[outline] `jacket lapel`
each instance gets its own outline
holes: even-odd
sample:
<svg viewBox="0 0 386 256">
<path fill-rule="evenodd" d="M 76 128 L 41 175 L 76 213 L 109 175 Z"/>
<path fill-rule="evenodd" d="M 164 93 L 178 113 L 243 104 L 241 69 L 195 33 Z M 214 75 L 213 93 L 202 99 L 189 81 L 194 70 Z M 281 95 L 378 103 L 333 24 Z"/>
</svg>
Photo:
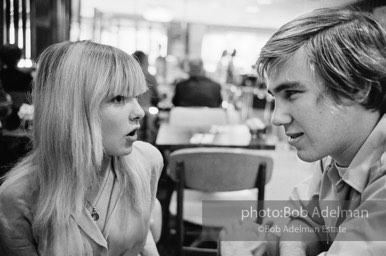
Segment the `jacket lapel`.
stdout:
<svg viewBox="0 0 386 256">
<path fill-rule="evenodd" d="M 89 212 L 84 208 L 82 214 L 76 219 L 73 215 L 74 220 L 87 236 L 89 236 L 93 241 L 107 249 L 107 242 L 102 233 L 92 218 Z"/>
</svg>

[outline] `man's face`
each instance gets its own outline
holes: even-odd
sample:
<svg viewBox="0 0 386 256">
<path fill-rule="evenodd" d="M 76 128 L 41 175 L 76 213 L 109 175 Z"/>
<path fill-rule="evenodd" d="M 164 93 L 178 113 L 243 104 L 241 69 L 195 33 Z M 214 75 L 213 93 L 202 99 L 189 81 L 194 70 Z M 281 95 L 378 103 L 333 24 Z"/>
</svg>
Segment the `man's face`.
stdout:
<svg viewBox="0 0 386 256">
<path fill-rule="evenodd" d="M 299 158 L 305 161 L 310 162 L 316 161 L 329 155 L 335 159 L 339 164 L 348 165 L 363 142 L 358 139 L 360 131 L 357 124 L 360 120 L 361 115 L 367 112 L 363 107 L 356 103 L 352 102 L 345 106 L 337 104 L 326 92 L 321 78 L 317 72 L 313 70 L 307 59 L 306 55 L 303 49 L 299 49 L 292 58 L 285 63 L 279 66 L 279 69 L 267 75 L 267 86 L 269 91 L 275 98 L 275 108 L 272 119 L 273 124 L 277 126 L 283 126 L 288 137 L 289 143 L 296 148 Z"/>
</svg>

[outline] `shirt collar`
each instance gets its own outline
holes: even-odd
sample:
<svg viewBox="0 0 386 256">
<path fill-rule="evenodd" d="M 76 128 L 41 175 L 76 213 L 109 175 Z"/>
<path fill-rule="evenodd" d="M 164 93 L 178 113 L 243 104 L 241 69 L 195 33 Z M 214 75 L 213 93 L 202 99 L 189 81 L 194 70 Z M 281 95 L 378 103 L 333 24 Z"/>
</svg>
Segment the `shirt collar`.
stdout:
<svg viewBox="0 0 386 256">
<path fill-rule="evenodd" d="M 386 113 L 380 120 L 368 137 L 355 156 L 351 162 L 347 170 L 341 179 L 359 192 L 362 193 L 369 181 L 371 175 L 376 175 L 376 170 L 380 171 L 378 167 L 379 167 L 379 162 L 382 156 L 385 151 L 386 143 Z"/>
</svg>

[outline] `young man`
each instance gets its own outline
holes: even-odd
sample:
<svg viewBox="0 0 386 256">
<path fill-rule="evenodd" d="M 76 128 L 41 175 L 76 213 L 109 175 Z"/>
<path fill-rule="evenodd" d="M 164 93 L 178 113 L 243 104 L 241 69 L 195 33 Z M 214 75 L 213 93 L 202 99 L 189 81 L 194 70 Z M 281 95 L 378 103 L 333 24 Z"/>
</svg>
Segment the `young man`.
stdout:
<svg viewBox="0 0 386 256">
<path fill-rule="evenodd" d="M 258 242 L 249 255 L 259 255 L 268 248 L 268 254 L 276 255 L 383 255 L 386 247 L 386 119 L 384 115 L 386 108 L 386 35 L 379 24 L 369 15 L 350 10 L 334 9 L 319 9 L 298 18 L 281 27 L 271 38 L 263 48 L 257 63 L 258 72 L 264 80 L 270 93 L 275 97 L 275 108 L 272 120 L 274 125 L 283 126 L 290 144 L 296 149 L 299 158 L 308 162 L 321 161 L 311 177 L 296 187 L 290 197 L 291 208 L 303 213 L 305 209 L 307 214 L 289 216 L 290 220 L 286 226 L 301 232 L 282 232 L 279 243 L 267 242 Z M 229 227 L 222 231 L 221 237 L 223 241 L 237 240 L 236 235 L 245 232 L 255 235 L 255 240 L 262 241 L 262 237 L 267 235 L 261 233 L 258 225 L 243 224 L 239 226 Z M 222 255 L 229 255 L 229 244 L 223 243 Z"/>
</svg>

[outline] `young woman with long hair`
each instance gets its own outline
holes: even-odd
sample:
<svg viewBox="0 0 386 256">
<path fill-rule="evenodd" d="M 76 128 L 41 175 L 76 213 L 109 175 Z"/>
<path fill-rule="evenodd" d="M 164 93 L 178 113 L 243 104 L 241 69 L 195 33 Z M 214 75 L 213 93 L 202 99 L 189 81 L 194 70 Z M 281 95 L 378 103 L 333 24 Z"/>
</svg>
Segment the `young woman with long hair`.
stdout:
<svg viewBox="0 0 386 256">
<path fill-rule="evenodd" d="M 139 121 L 145 115 L 136 98 L 147 90 L 145 79 L 140 67 L 133 57 L 116 48 L 87 41 L 58 43 L 47 48 L 39 57 L 37 73 L 33 83 L 34 126 L 32 140 L 33 148 L 29 155 L 20 161 L 6 176 L 3 184 L 0 188 L 0 255 L 139 255 L 158 255 L 149 227 L 149 221 L 154 202 L 158 180 L 163 164 L 161 154 L 151 145 L 137 140 Z"/>
</svg>

